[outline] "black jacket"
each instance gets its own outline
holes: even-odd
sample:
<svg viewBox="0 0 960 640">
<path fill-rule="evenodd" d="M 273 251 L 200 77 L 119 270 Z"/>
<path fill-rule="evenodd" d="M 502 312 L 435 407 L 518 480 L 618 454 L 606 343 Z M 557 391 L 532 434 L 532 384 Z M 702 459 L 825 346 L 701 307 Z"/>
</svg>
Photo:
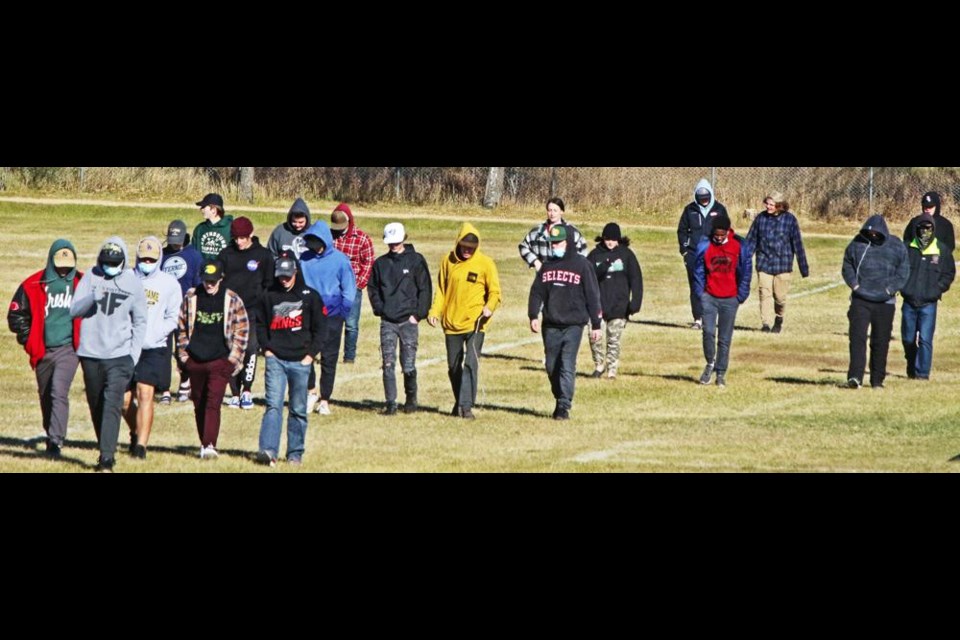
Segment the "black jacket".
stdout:
<svg viewBox="0 0 960 640">
<path fill-rule="evenodd" d="M 905 302 L 917 307 L 936 302 L 941 298 L 942 294 L 948 291 L 956 275 L 956 268 L 952 252 L 937 237 L 926 251 L 921 249 L 914 229 L 913 240 L 906 244 L 910 268 L 910 276 L 901 292 Z M 938 218 L 935 223 L 935 234 L 941 222 Z"/>
<path fill-rule="evenodd" d="M 706 218 L 701 215 L 700 209 L 696 202 L 691 202 L 684 210 L 680 218 L 677 233 L 680 254 L 684 255 L 690 252 L 695 253 L 702 237 L 711 235 L 713 218 L 722 213 L 726 216 L 727 210 L 723 204 L 715 201 Z"/>
<path fill-rule="evenodd" d="M 224 264 L 224 280 L 223 285 L 237 293 L 248 308 L 258 309 L 260 305 L 260 296 L 274 284 L 274 258 L 270 251 L 261 245 L 258 238 L 254 237 L 251 247 L 241 252 L 237 247 L 235 241 L 220 252 L 218 259 Z"/>
<path fill-rule="evenodd" d="M 600 292 L 594 267 L 587 259 L 576 253 L 576 248 L 572 241 L 568 240 L 566 253 L 563 259 L 549 259 L 535 278 L 530 291 L 528 303 L 528 316 L 531 320 L 537 318 L 542 306 L 544 326 L 558 327 L 591 325 L 593 329 L 600 329 L 603 315 L 600 299 Z"/>
<path fill-rule="evenodd" d="M 603 243 L 599 243 L 589 255 L 588 260 L 595 268 L 600 290 L 604 320 L 625 319 L 641 310 L 643 294 L 642 271 L 635 255 L 626 245 L 622 244 L 609 251 Z"/>
<path fill-rule="evenodd" d="M 306 285 L 298 273 L 296 285 L 289 291 L 276 282 L 260 296 L 259 320 L 256 325 L 257 337 L 262 351 L 271 351 L 276 357 L 286 361 L 298 361 L 309 355 L 316 358 L 321 351 L 325 330 L 326 317 L 323 312 L 323 301 L 317 292 Z"/>
<path fill-rule="evenodd" d="M 374 315 L 390 322 L 399 323 L 406 322 L 411 315 L 418 320 L 426 318 L 432 302 L 432 284 L 428 267 L 424 257 L 415 251 L 413 245 L 406 243 L 404 252 L 400 254 L 388 253 L 376 259 L 374 263 L 368 287 L 368 293 Z"/>
</svg>

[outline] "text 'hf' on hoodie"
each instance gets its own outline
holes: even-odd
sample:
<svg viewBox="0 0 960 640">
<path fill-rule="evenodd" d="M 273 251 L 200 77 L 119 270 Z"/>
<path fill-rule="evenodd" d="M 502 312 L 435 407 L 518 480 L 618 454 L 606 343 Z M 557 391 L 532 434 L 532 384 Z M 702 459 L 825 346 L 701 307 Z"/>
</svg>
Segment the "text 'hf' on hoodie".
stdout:
<svg viewBox="0 0 960 640">
<path fill-rule="evenodd" d="M 481 239 L 477 229 L 470 223 L 463 223 L 458 232 L 454 248 L 441 262 L 438 278 L 438 285 L 428 316 L 440 318 L 445 334 L 456 335 L 471 333 L 478 329 L 484 333 L 490 321 L 479 322 L 484 306 L 495 312 L 501 303 L 501 291 L 497 269 L 493 260 L 481 252 L 479 246 L 469 259 L 463 260 L 457 255 L 457 246 L 466 235 L 472 234 Z"/>
<path fill-rule="evenodd" d="M 72 317 L 82 317 L 80 344 L 77 350 L 78 356 L 104 360 L 130 356 L 134 364 L 138 362 L 145 339 L 147 326 L 147 307 L 145 293 L 140 280 L 129 267 L 129 253 L 123 240 L 115 236 L 107 239 L 104 245 L 115 244 L 121 248 L 124 258 L 120 274 L 114 277 L 107 276 L 100 266 L 95 266 L 85 274 L 78 285 L 70 311 Z"/>
<path fill-rule="evenodd" d="M 696 295 L 701 298 L 705 292 L 716 298 L 725 299 L 736 297 L 739 303 L 743 304 L 749 297 L 752 278 L 752 257 L 749 244 L 730 229 L 725 244 L 719 245 L 713 242 L 709 236 L 702 238 L 697 249 L 694 277 Z"/>
<path fill-rule="evenodd" d="M 910 275 L 909 259 L 906 248 L 900 239 L 890 235 L 884 218 L 880 215 L 873 215 L 867 219 L 860 232 L 847 247 L 844 256 L 842 268 L 842 276 L 847 285 L 853 290 L 852 296 L 871 302 L 880 302 L 894 304 L 896 293 L 906 285 Z M 880 234 L 880 240 L 872 243 L 865 234 L 874 231 Z"/>
<path fill-rule="evenodd" d="M 600 329 L 603 316 L 600 297 L 600 291 L 594 266 L 585 258 L 576 252 L 576 246 L 572 240 L 568 238 L 566 252 L 563 258 L 551 258 L 545 263 L 533 281 L 528 300 L 528 316 L 531 320 L 536 319 L 543 307 L 543 325 L 553 327 L 583 326 L 589 323 L 594 330 Z"/>
<path fill-rule="evenodd" d="M 325 246 L 323 253 L 318 254 L 308 249 L 301 256 L 301 269 L 305 283 L 319 293 L 324 303 L 325 312 L 328 317 L 337 317 L 348 318 L 357 294 L 356 281 L 349 259 L 341 252 L 336 249 L 332 235 L 326 223 L 320 220 L 311 226 L 304 235 L 304 239 L 314 236 L 322 240 Z"/>
</svg>

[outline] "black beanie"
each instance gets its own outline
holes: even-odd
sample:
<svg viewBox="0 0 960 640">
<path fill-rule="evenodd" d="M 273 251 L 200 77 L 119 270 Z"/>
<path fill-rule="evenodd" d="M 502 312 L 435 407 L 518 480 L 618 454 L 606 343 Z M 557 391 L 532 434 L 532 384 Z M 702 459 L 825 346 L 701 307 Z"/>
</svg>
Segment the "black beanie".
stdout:
<svg viewBox="0 0 960 640">
<path fill-rule="evenodd" d="M 618 224 L 611 222 L 604 227 L 602 234 L 602 238 L 605 240 L 614 240 L 618 242 L 622 241 L 621 230 Z"/>
<path fill-rule="evenodd" d="M 713 218 L 712 227 L 713 229 L 728 230 L 731 228 L 731 221 L 728 215 L 721 213 Z"/>
</svg>

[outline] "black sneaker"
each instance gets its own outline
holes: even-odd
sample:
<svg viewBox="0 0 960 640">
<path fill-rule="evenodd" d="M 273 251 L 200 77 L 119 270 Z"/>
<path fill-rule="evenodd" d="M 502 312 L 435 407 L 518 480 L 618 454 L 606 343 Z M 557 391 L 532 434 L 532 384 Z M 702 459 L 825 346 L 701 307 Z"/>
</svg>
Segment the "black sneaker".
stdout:
<svg viewBox="0 0 960 640">
<path fill-rule="evenodd" d="M 856 378 L 852 377 L 847 381 L 847 387 L 851 389 L 860 389 L 862 385 L 860 381 Z"/>
<path fill-rule="evenodd" d="M 698 382 L 702 385 L 709 385 L 713 374 L 715 364 L 711 362 L 706 365 Z"/>
<path fill-rule="evenodd" d="M 770 326 L 766 324 L 762 324 L 761 332 L 765 333 L 769 333 L 772 331 Z"/>
<path fill-rule="evenodd" d="M 95 472 L 100 473 L 113 473 L 115 462 L 114 458 L 104 459 L 102 457 L 98 459 L 97 464 L 95 468 Z"/>
<path fill-rule="evenodd" d="M 569 411 L 566 409 L 559 408 L 554 411 L 553 415 L 553 419 L 560 421 L 565 420 L 569 420 Z"/>
<path fill-rule="evenodd" d="M 409 399 L 409 397 L 403 406 L 403 413 L 408 414 L 416 413 L 418 410 L 418 404 L 416 399 Z"/>
<path fill-rule="evenodd" d="M 461 418 L 468 420 L 475 420 L 475 416 L 472 412 L 471 408 L 462 408 L 460 412 Z"/>
<path fill-rule="evenodd" d="M 461 416 L 461 412 L 460 405 L 456 403 L 451 411 L 451 416 L 454 417 L 459 417 Z"/>
<path fill-rule="evenodd" d="M 61 458 L 62 454 L 61 446 L 56 444 L 52 441 L 48 440 L 46 443 L 46 455 L 51 458 L 56 459 Z"/>
<path fill-rule="evenodd" d="M 381 414 L 388 416 L 395 416 L 398 412 L 398 408 L 396 402 L 391 402 L 386 404 L 385 408 Z"/>
<path fill-rule="evenodd" d="M 783 324 L 783 317 L 777 317 L 774 325 L 771 332 L 775 334 L 779 334 L 782 332 Z"/>
<path fill-rule="evenodd" d="M 597 379 L 601 378 L 603 374 L 603 370 L 595 370 L 591 375 L 590 377 L 596 379 Z"/>
<path fill-rule="evenodd" d="M 132 456 L 137 459 L 145 460 L 147 456 L 146 449 L 145 445 L 139 445 L 139 444 L 134 447 L 133 453 L 132 451 Z"/>
<path fill-rule="evenodd" d="M 131 455 L 135 454 L 136 447 L 138 443 L 137 439 L 137 435 L 134 433 L 130 433 L 130 442 L 128 446 L 128 451 Z"/>
</svg>

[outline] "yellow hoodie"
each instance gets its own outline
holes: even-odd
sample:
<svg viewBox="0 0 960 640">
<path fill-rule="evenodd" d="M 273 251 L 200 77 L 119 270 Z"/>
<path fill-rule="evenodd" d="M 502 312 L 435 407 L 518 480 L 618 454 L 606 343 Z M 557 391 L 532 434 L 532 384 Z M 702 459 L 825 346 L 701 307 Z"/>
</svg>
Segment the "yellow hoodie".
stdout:
<svg viewBox="0 0 960 640">
<path fill-rule="evenodd" d="M 475 330 L 477 321 L 482 314 L 483 307 L 487 306 L 491 311 L 495 311 L 501 303 L 501 291 L 496 266 L 492 259 L 480 252 L 479 247 L 468 260 L 462 260 L 457 256 L 456 247 L 464 236 L 473 234 L 480 238 L 479 232 L 471 223 L 463 223 L 459 231 L 454 249 L 441 263 L 438 278 L 438 285 L 429 317 L 440 317 L 444 333 L 455 335 L 469 333 Z M 482 333 L 489 325 L 489 320 L 480 323 Z"/>
</svg>

